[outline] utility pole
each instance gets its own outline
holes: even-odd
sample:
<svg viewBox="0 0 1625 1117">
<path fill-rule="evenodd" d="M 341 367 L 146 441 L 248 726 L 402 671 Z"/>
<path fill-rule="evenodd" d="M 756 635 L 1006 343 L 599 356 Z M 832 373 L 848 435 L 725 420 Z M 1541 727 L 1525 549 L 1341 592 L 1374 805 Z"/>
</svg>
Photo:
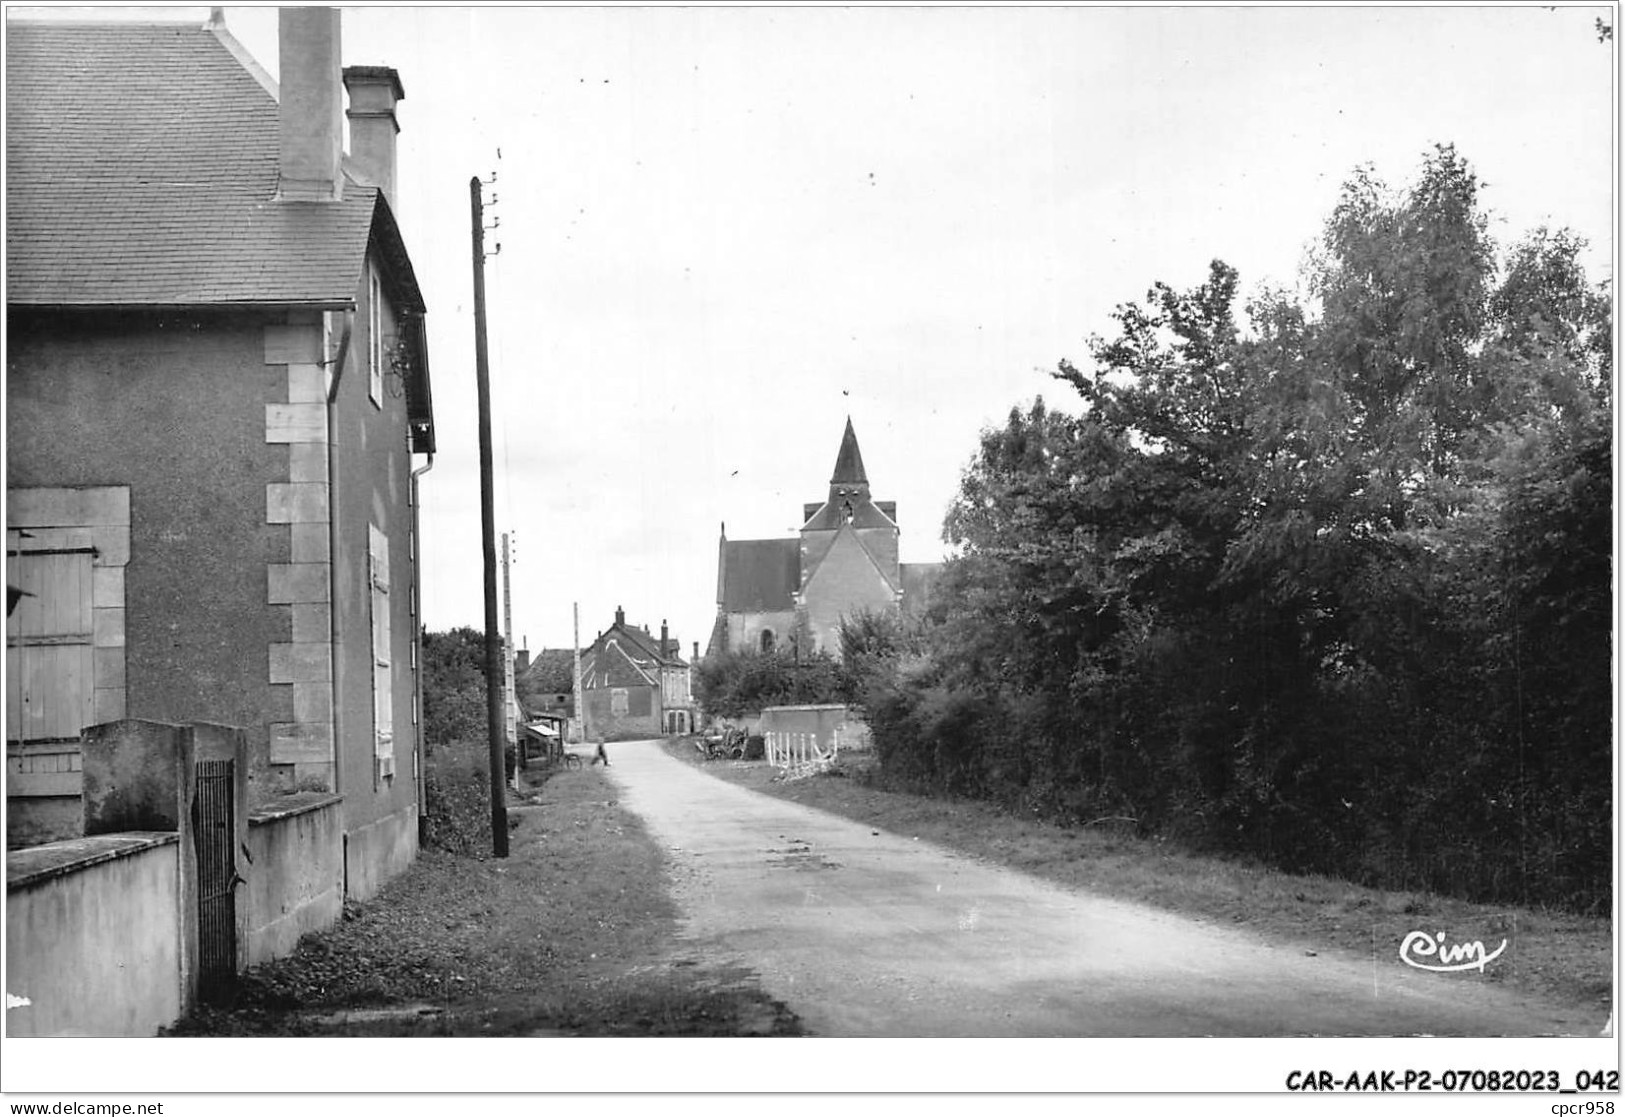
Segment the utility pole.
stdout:
<svg viewBox="0 0 1625 1117">
<path fill-rule="evenodd" d="M 477 176 L 470 179 L 473 279 L 480 467 L 485 618 L 485 642 L 492 837 L 493 855 L 502 859 L 509 855 L 504 768 L 504 718 L 502 685 L 501 640 L 498 626 L 490 388 L 489 381 L 484 270 L 485 259 L 482 190 L 482 180 Z"/>
<path fill-rule="evenodd" d="M 515 749 L 515 764 L 512 782 L 515 789 L 519 789 L 519 775 L 521 756 L 517 735 L 518 702 L 517 698 L 511 611 L 510 537 L 506 531 L 501 536 L 504 661 L 504 687 L 505 711 L 504 722 L 505 744 Z"/>
<path fill-rule="evenodd" d="M 583 744 L 587 740 L 586 717 L 586 705 L 582 688 L 582 679 L 579 637 L 579 603 L 573 603 L 573 621 L 574 625 L 573 646 L 573 684 L 574 690 L 573 705 Z"/>
</svg>

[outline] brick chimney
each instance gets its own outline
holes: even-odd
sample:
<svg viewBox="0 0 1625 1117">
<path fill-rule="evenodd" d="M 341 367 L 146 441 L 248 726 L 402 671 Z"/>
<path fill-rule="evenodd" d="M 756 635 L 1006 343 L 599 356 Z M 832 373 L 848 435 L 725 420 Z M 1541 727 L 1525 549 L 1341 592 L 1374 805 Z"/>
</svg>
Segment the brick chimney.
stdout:
<svg viewBox="0 0 1625 1117">
<path fill-rule="evenodd" d="M 625 627 L 625 619 L 624 610 L 618 605 L 615 614 L 615 626 Z"/>
<path fill-rule="evenodd" d="M 399 129 L 394 107 L 405 97 L 397 70 L 386 66 L 349 66 L 342 71 L 343 81 L 349 96 L 350 150 L 352 159 L 366 178 L 379 186 L 397 217 L 400 212 L 395 189 L 396 173 L 396 139 Z"/>
<path fill-rule="evenodd" d="M 662 621 L 660 641 L 660 653 L 662 657 L 667 656 L 672 653 L 669 640 L 667 620 L 663 619 Z"/>
<path fill-rule="evenodd" d="M 340 90 L 341 56 L 340 13 L 335 8 L 287 7 L 279 8 L 279 176 L 278 201 L 336 201 L 342 198 L 342 150 L 343 140 Z"/>
</svg>

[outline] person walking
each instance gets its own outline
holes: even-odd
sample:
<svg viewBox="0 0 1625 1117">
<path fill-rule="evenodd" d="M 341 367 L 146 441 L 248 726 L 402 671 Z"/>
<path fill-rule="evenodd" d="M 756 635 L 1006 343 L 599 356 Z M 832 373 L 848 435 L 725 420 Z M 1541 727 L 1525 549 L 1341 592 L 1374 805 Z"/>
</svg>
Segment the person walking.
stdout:
<svg viewBox="0 0 1625 1117">
<path fill-rule="evenodd" d="M 603 742 L 599 742 L 596 747 L 595 753 L 590 765 L 595 765 L 601 762 L 607 767 L 611 765 Z"/>
</svg>

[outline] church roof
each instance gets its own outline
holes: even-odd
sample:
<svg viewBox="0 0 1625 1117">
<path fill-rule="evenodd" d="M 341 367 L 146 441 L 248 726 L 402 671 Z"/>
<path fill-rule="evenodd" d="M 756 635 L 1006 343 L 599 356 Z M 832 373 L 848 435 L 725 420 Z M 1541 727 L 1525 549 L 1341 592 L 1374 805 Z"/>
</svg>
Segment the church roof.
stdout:
<svg viewBox="0 0 1625 1117">
<path fill-rule="evenodd" d="M 854 429 L 850 417 L 848 417 L 830 484 L 867 484 L 868 481 Z"/>
<path fill-rule="evenodd" d="M 860 529 L 879 528 L 896 528 L 895 522 L 874 501 L 861 498 L 851 501 L 854 513 L 850 525 Z M 825 503 L 802 527 L 801 531 L 837 530 L 846 523 L 842 502 L 832 500 Z"/>
<path fill-rule="evenodd" d="M 721 607 L 724 612 L 768 612 L 794 610 L 794 595 L 800 585 L 800 540 L 794 537 L 782 539 L 726 541 L 722 543 L 723 574 L 721 592 Z"/>
</svg>

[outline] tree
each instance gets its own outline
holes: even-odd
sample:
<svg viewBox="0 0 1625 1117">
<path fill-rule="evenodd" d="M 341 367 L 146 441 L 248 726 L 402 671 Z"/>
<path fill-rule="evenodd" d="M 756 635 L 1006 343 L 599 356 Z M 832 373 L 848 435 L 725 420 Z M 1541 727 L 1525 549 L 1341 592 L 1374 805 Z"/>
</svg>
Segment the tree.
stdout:
<svg viewBox="0 0 1625 1117">
<path fill-rule="evenodd" d="M 574 649 L 545 649 L 537 653 L 529 669 L 516 679 L 516 688 L 522 707 L 535 710 L 543 704 L 543 696 L 558 694 L 574 695 Z"/>
<path fill-rule="evenodd" d="M 440 633 L 425 631 L 422 640 L 424 737 L 429 745 L 464 741 L 484 741 L 488 726 L 485 671 L 485 639 L 483 633 L 467 626 Z"/>
<path fill-rule="evenodd" d="M 745 651 L 708 656 L 694 668 L 694 689 L 696 699 L 707 717 L 736 718 L 754 714 L 770 705 L 838 703 L 843 699 L 844 687 L 837 662 L 824 653 L 798 657 L 789 652 L 758 653 Z"/>
<path fill-rule="evenodd" d="M 1393 884 L 1584 906 L 1607 898 L 1611 594 L 1610 300 L 1585 280 L 1574 235 L 1538 229 L 1497 260 L 1472 168 L 1451 147 L 1429 152 L 1414 185 L 1395 193 L 1358 168 L 1326 224 L 1308 284 L 1311 302 L 1266 289 L 1242 305 L 1236 271 L 1215 260 L 1205 282 L 1186 292 L 1160 284 L 1114 312 L 1112 335 L 1092 340 L 1086 367 L 1061 362 L 1055 375 L 1078 393 L 1076 416 L 1035 401 L 983 435 L 943 528 L 955 552 L 937 588 L 933 629 L 902 650 L 871 628 L 855 630 L 848 667 L 862 666 L 863 696 L 884 765 L 911 782 L 1075 818 L 1098 810 L 1296 867 Z"/>
</svg>

